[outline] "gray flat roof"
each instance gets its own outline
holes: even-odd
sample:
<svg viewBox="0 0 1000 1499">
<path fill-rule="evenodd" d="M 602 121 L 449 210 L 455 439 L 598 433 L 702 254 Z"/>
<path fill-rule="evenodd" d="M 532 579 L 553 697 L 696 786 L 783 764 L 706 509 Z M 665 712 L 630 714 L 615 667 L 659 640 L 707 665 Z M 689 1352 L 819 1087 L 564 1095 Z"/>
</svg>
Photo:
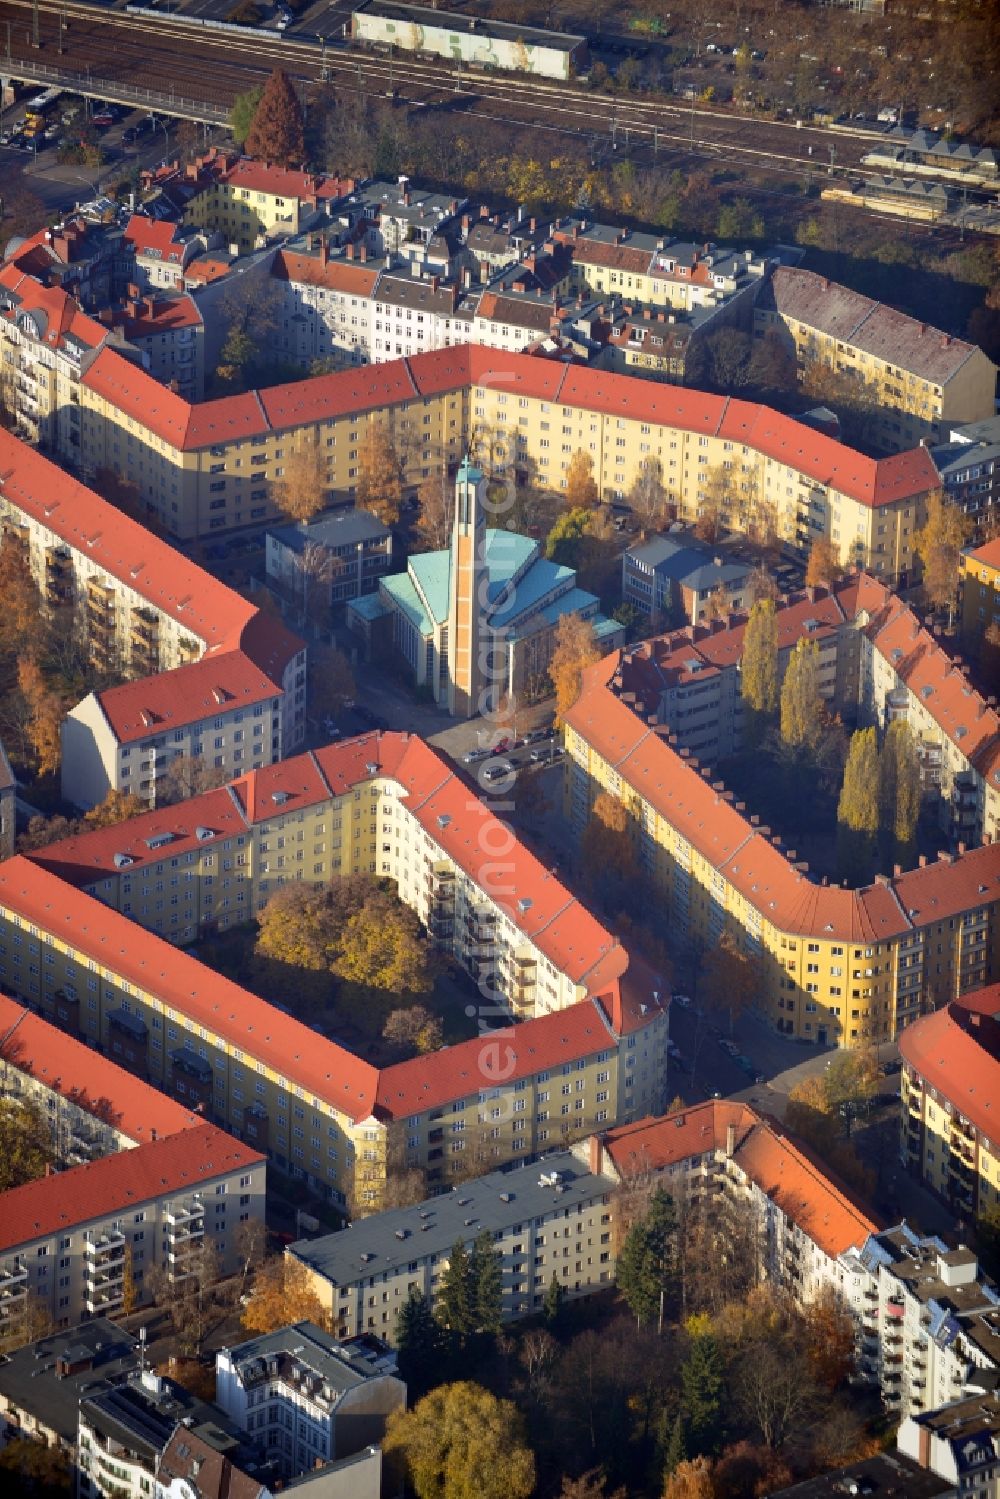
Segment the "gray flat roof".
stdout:
<svg viewBox="0 0 1000 1499">
<path fill-rule="evenodd" d="M 840 1499 L 851 1490 L 846 1486 L 851 1479 L 861 1481 L 866 1485 L 857 1491 L 874 1496 L 905 1495 L 907 1499 L 931 1499 L 953 1492 L 952 1485 L 931 1471 L 922 1469 L 909 1459 L 899 1454 L 886 1453 L 818 1476 L 779 1491 L 772 1491 L 771 1499 L 828 1499 Z"/>
<path fill-rule="evenodd" d="M 310 543 L 333 548 L 383 538 L 389 534 L 388 529 L 369 511 L 345 508 L 303 525 L 288 525 L 269 528 L 268 534 L 289 549 L 300 552 Z"/>
<path fill-rule="evenodd" d="M 590 1203 L 615 1189 L 614 1177 L 590 1173 L 570 1151 L 549 1154 L 544 1160 L 512 1170 L 493 1172 L 413 1206 L 391 1210 L 360 1221 L 339 1232 L 316 1239 L 296 1241 L 289 1251 L 335 1285 L 348 1285 L 371 1276 L 397 1272 L 415 1260 L 448 1252 L 459 1239 L 468 1245 L 485 1229 L 493 1234 L 503 1233 L 517 1224 Z M 552 1173 L 559 1173 L 558 1185 L 551 1184 Z"/>
<path fill-rule="evenodd" d="M 66 1442 L 76 1443 L 79 1404 L 82 1398 L 100 1393 L 138 1367 L 138 1343 L 122 1328 L 104 1318 L 96 1318 L 75 1328 L 66 1330 L 21 1348 L 0 1360 L 0 1393 Z M 65 1356 L 70 1363 L 92 1362 L 92 1367 L 64 1377 L 56 1375 L 56 1362 Z"/>
<path fill-rule="evenodd" d="M 308 1368 L 333 1389 L 341 1392 L 356 1388 L 380 1373 L 372 1359 L 353 1352 L 350 1347 L 308 1321 L 302 1321 L 232 1346 L 227 1351 L 233 1366 L 239 1366 L 244 1383 L 251 1384 L 264 1375 L 267 1361 L 274 1358 Z"/>
</svg>

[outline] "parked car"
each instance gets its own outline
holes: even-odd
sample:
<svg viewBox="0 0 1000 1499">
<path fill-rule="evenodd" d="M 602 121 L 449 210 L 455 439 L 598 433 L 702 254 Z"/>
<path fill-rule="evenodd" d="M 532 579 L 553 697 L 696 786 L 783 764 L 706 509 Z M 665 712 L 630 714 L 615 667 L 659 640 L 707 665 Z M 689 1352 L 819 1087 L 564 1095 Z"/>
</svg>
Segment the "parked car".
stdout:
<svg viewBox="0 0 1000 1499">
<path fill-rule="evenodd" d="M 484 781 L 491 782 L 515 775 L 515 769 L 510 763 L 505 761 L 485 767 L 481 774 Z"/>
<path fill-rule="evenodd" d="M 505 754 L 509 752 L 513 746 L 510 737 L 505 737 L 495 744 L 490 752 L 492 754 Z"/>
<path fill-rule="evenodd" d="M 524 736 L 524 744 L 533 744 L 548 738 L 550 731 L 546 728 L 542 727 L 531 730 Z"/>
<path fill-rule="evenodd" d="M 472 764 L 489 757 L 493 752 L 487 748 L 479 747 L 468 751 L 463 757 L 463 763 L 468 764 Z"/>
</svg>

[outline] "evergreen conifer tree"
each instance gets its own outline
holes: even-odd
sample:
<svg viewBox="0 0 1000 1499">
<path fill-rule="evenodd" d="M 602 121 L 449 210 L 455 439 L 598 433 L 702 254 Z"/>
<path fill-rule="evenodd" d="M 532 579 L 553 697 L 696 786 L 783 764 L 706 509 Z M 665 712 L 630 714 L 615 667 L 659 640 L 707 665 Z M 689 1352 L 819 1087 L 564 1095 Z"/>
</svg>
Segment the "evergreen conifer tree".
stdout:
<svg viewBox="0 0 1000 1499">
<path fill-rule="evenodd" d="M 477 1331 L 494 1334 L 500 1331 L 502 1315 L 502 1256 L 494 1247 L 492 1235 L 485 1229 L 475 1241 L 470 1259 L 470 1273 L 474 1318 Z"/>
<path fill-rule="evenodd" d="M 442 1339 L 441 1331 L 426 1297 L 413 1287 L 398 1314 L 396 1329 L 397 1358 L 400 1376 L 406 1383 L 409 1405 L 413 1403 L 434 1386 L 441 1371 Z"/>
<path fill-rule="evenodd" d="M 716 1339 L 711 1333 L 700 1333 L 694 1337 L 681 1369 L 682 1403 L 687 1419 L 687 1437 L 689 1449 L 696 1455 L 711 1454 L 717 1450 L 721 1437 L 723 1403 L 725 1391 L 724 1365 Z"/>
<path fill-rule="evenodd" d="M 545 1294 L 544 1305 L 544 1317 L 550 1327 L 557 1326 L 561 1320 L 566 1293 L 554 1270 Z"/>
<path fill-rule="evenodd" d="M 475 1331 L 476 1315 L 474 1289 L 470 1257 L 462 1241 L 457 1241 L 451 1251 L 449 1263 L 441 1277 L 440 1290 L 436 1311 L 442 1324 L 461 1345 Z"/>
</svg>

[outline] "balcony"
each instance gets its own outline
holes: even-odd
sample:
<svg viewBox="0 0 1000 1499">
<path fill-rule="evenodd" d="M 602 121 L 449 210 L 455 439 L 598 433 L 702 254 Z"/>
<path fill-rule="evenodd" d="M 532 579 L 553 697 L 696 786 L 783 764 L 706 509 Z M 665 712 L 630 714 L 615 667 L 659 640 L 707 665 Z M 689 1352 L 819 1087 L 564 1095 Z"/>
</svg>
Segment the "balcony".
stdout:
<svg viewBox="0 0 1000 1499">
<path fill-rule="evenodd" d="M 28 1272 L 26 1266 L 18 1261 L 14 1266 L 3 1268 L 0 1272 L 0 1314 L 4 1313 L 9 1306 L 26 1295 L 28 1284 Z"/>
<path fill-rule="evenodd" d="M 88 1292 L 85 1298 L 85 1306 L 91 1315 L 105 1314 L 120 1308 L 124 1300 L 122 1287 L 120 1281 L 115 1288 L 96 1288 Z"/>
<path fill-rule="evenodd" d="M 123 1257 L 125 1250 L 125 1240 L 123 1235 L 116 1231 L 109 1231 L 95 1238 L 88 1238 L 85 1247 L 85 1253 L 89 1268 L 91 1263 L 95 1264 L 103 1260 L 107 1260 L 116 1256 Z"/>
<path fill-rule="evenodd" d="M 164 1220 L 168 1228 L 186 1228 L 194 1221 L 203 1222 L 204 1214 L 204 1206 L 199 1201 L 191 1205 L 171 1205 L 164 1211 Z"/>
</svg>

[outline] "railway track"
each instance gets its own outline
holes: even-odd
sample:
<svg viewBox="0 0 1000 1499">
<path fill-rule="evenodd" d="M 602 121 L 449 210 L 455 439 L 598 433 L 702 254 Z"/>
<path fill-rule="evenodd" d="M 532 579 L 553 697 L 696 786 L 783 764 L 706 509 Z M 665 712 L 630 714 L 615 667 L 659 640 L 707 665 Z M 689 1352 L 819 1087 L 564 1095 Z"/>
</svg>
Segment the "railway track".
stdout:
<svg viewBox="0 0 1000 1499">
<path fill-rule="evenodd" d="M 326 79 L 369 95 L 390 96 L 419 107 L 446 107 L 459 102 L 471 113 L 496 122 L 589 138 L 610 138 L 612 149 L 636 150 L 649 159 L 673 154 L 717 160 L 783 177 L 819 172 L 853 178 L 878 176 L 861 168 L 861 158 L 871 147 L 871 136 L 865 131 L 837 131 L 779 121 L 760 121 L 719 110 L 645 98 L 613 98 L 589 93 L 582 86 L 522 76 L 500 76 L 407 55 L 390 57 L 296 37 L 214 30 L 191 21 L 100 9 L 76 0 L 37 0 L 40 48 L 32 46 L 34 0 L 0 0 L 0 65 L 6 40 L 9 71 L 17 77 L 17 62 L 41 62 L 76 76 L 78 87 L 104 88 L 113 97 L 113 86 L 142 84 L 166 97 L 168 93 L 203 103 L 217 119 L 237 95 L 261 83 L 278 63 L 299 83 L 317 87 Z"/>
</svg>

